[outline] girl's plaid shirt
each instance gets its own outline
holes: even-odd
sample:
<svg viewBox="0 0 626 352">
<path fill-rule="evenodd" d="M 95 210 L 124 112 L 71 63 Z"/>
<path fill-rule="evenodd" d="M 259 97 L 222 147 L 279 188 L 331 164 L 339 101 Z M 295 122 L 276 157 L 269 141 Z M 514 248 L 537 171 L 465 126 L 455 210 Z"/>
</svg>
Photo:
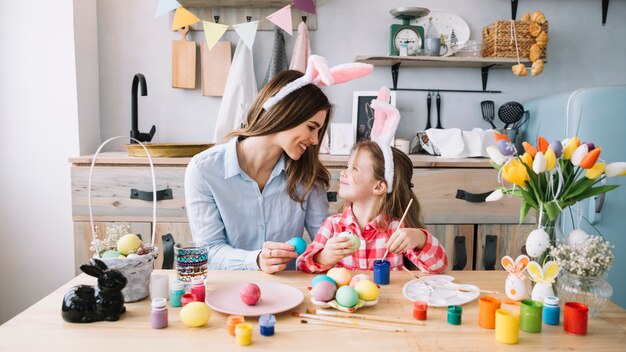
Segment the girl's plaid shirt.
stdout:
<svg viewBox="0 0 626 352">
<path fill-rule="evenodd" d="M 328 239 L 337 236 L 344 231 L 351 231 L 360 238 L 361 242 L 360 248 L 351 256 L 346 257 L 337 263 L 334 267 L 343 267 L 350 270 L 373 270 L 375 260 L 380 259 L 386 251 L 385 244 L 395 230 L 399 223 L 397 219 L 391 222 L 387 228 L 378 227 L 378 220 L 382 217 L 380 215 L 367 224 L 361 232 L 350 207 L 346 207 L 343 213 L 328 217 L 323 223 L 313 241 L 302 255 L 297 258 L 297 269 L 303 271 L 311 273 L 324 272 L 333 267 L 319 264 L 314 261 L 313 257 L 323 249 Z M 425 229 L 421 229 L 427 236 L 426 243 L 421 250 L 413 249 L 403 254 L 416 265 L 419 270 L 429 273 L 442 273 L 446 268 L 448 263 L 446 253 L 440 242 Z M 403 255 L 389 252 L 386 258 L 390 263 L 391 270 L 401 270 L 403 265 Z"/>
</svg>

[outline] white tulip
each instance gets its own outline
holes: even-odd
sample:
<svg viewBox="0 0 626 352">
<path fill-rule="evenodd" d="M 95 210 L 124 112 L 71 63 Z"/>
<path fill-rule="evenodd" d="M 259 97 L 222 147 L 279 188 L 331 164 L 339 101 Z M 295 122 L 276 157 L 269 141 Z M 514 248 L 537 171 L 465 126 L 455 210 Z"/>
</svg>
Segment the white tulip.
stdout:
<svg viewBox="0 0 626 352">
<path fill-rule="evenodd" d="M 490 195 L 486 197 L 485 201 L 488 202 L 493 202 L 498 201 L 503 198 L 503 194 L 502 190 L 498 189 L 494 191 L 490 194 Z"/>
<path fill-rule="evenodd" d="M 626 162 L 616 162 L 606 165 L 606 167 L 604 173 L 605 173 L 607 177 L 622 176 L 626 176 Z"/>
<path fill-rule="evenodd" d="M 543 152 L 537 152 L 534 159 L 532 167 L 534 172 L 538 174 L 545 171 L 546 169 L 546 160 L 544 155 Z"/>
<path fill-rule="evenodd" d="M 582 144 L 576 148 L 572 155 L 571 160 L 572 164 L 575 166 L 579 166 L 582 160 L 587 153 L 588 155 L 588 147 L 585 143 Z"/>
<path fill-rule="evenodd" d="M 497 146 L 493 145 L 486 147 L 486 150 L 490 158 L 495 164 L 500 165 L 504 164 L 506 161 L 506 157 L 498 150 Z"/>
</svg>

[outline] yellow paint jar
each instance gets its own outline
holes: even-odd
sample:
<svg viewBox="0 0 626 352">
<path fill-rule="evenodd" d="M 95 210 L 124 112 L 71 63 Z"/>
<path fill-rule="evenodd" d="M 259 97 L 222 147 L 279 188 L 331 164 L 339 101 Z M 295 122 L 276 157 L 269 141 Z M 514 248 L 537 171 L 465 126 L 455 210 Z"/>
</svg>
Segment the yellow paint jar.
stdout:
<svg viewBox="0 0 626 352">
<path fill-rule="evenodd" d="M 517 344 L 519 339 L 519 312 L 509 310 L 499 309 L 496 311 L 495 328 L 495 332 L 496 340 L 501 343 L 508 344 Z"/>
<path fill-rule="evenodd" d="M 246 346 L 251 344 L 252 342 L 252 325 L 249 323 L 240 323 L 235 326 L 236 343 L 242 346 Z"/>
</svg>

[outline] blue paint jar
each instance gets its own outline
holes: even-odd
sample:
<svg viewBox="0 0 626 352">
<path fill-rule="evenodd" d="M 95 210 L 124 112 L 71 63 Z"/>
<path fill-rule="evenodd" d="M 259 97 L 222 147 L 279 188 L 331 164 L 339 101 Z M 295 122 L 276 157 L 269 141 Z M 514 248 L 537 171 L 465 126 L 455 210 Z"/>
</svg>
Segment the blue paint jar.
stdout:
<svg viewBox="0 0 626 352">
<path fill-rule="evenodd" d="M 182 307 L 182 303 L 181 299 L 183 295 L 185 292 L 185 287 L 183 282 L 177 280 L 173 282 L 172 283 L 170 287 L 170 305 L 173 307 Z"/>
<path fill-rule="evenodd" d="M 381 285 L 388 285 L 390 280 L 390 262 L 387 260 L 376 260 L 374 263 L 374 283 Z"/>
<path fill-rule="evenodd" d="M 543 312 L 543 323 L 551 325 L 559 325 L 560 321 L 560 315 L 559 298 L 554 296 L 549 296 L 544 299 Z"/>
<path fill-rule="evenodd" d="M 276 319 L 274 315 L 261 315 L 259 319 L 260 333 L 263 336 L 273 336 L 274 334 Z"/>
</svg>

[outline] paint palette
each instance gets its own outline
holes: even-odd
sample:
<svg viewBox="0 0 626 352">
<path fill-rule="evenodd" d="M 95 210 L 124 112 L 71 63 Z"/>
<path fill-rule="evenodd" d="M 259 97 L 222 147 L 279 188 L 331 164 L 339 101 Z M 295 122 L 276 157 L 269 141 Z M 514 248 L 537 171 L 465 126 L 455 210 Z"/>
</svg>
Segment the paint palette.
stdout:
<svg viewBox="0 0 626 352">
<path fill-rule="evenodd" d="M 453 283 L 454 277 L 447 275 L 432 275 L 422 277 L 423 280 L 432 285 L 443 286 L 447 287 L 432 287 L 433 291 L 431 293 L 429 287 L 416 279 L 407 282 L 403 287 L 402 291 L 404 296 L 411 301 L 427 301 L 430 307 L 446 307 L 452 305 L 462 305 L 472 301 L 478 298 L 480 294 L 478 286 L 466 284 L 457 284 Z M 460 291 L 458 289 L 471 290 L 471 292 Z"/>
</svg>

